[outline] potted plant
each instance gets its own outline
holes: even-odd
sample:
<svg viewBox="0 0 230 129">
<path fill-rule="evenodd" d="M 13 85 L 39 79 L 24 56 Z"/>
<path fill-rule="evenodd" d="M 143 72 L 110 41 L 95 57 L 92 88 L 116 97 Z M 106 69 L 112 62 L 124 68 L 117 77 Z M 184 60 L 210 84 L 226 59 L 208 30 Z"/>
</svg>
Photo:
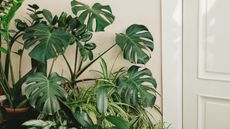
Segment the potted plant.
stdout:
<svg viewBox="0 0 230 129">
<path fill-rule="evenodd" d="M 20 88 L 22 84 L 26 84 L 25 93 L 29 104 L 35 109 L 41 113 L 38 116 L 38 120 L 29 120 L 22 125 L 34 128 L 48 128 L 52 129 L 59 128 L 81 128 L 94 129 L 115 128 L 119 129 L 140 128 L 148 128 L 153 129 L 157 126 L 152 122 L 148 112 L 145 108 L 150 107 L 154 108 L 160 112 L 160 110 L 155 104 L 156 97 L 159 94 L 156 90 L 157 85 L 150 70 L 144 67 L 151 57 L 150 54 L 154 47 L 152 35 L 144 25 L 134 24 L 128 27 L 125 33 L 116 34 L 116 43 L 102 52 L 99 56 L 95 56 L 93 52 L 97 45 L 91 41 L 93 33 L 103 31 L 108 26 L 112 24 L 115 18 L 109 5 L 103 5 L 99 3 L 95 3 L 92 7 L 78 1 L 72 0 L 71 5 L 74 16 L 63 12 L 59 15 L 53 15 L 52 12 L 46 9 L 41 10 L 37 4 L 29 5 L 29 10 L 30 22 L 26 23 L 21 20 L 16 20 L 16 25 L 23 39 L 21 43 L 22 47 L 16 53 L 21 57 L 24 51 L 29 51 L 32 66 L 30 71 L 25 75 L 20 77 L 20 85 L 15 87 Z M 123 58 L 133 64 L 128 68 L 123 68 L 116 70 L 108 67 L 106 61 L 101 57 L 116 46 L 119 46 L 123 52 Z M 53 72 L 53 67 L 57 59 L 62 57 L 69 69 L 70 77 L 63 76 L 59 73 Z M 97 78 L 91 78 L 80 79 L 79 77 L 88 70 L 91 65 L 95 64 L 100 59 L 101 70 L 97 71 L 99 74 Z M 65 54 L 67 47 L 75 47 L 75 53 L 71 59 L 74 60 L 74 64 L 70 64 L 68 59 Z M 80 83 L 84 83 L 90 81 L 89 87 L 85 88 L 79 87 Z M 47 65 L 49 60 L 52 60 L 51 66 L 48 70 Z M 9 53 L 10 50 L 2 48 L 3 52 Z M 6 72 L 2 72 L 4 78 L 7 77 Z M 12 69 L 9 60 L 9 72 Z M 9 98 L 13 95 L 9 94 Z M 7 71 L 3 69 L 0 71 Z"/>
<path fill-rule="evenodd" d="M 0 9 L 0 13 L 1 39 L 1 43 L 6 43 L 5 48 L 4 46 L 3 48 L 4 44 L 1 44 L 2 47 L 0 49 L 1 56 L 5 54 L 5 62 L 4 60 L 5 65 L 3 66 L 2 60 L 3 60 L 1 57 L 0 66 L 0 74 L 1 72 L 0 81 L 1 89 L 3 90 L 4 94 L 6 97 L 6 101 L 4 101 L 4 106 L 6 111 L 9 112 L 25 112 L 28 110 L 27 101 L 25 95 L 22 95 L 21 88 L 27 77 L 30 73 L 33 73 L 31 71 L 26 74 L 22 76 L 20 72 L 21 72 L 20 68 L 17 72 L 19 72 L 19 76 L 18 80 L 15 80 L 15 72 L 13 68 L 12 63 L 11 54 L 13 53 L 12 50 L 13 45 L 16 44 L 18 39 L 23 35 L 23 31 L 26 27 L 20 20 L 16 21 L 16 24 L 17 30 L 10 30 L 9 25 L 16 12 L 22 4 L 23 0 L 10 0 L 8 1 L 1 1 Z M 14 53 L 17 54 L 21 57 L 21 50 L 18 51 Z M 21 64 L 21 61 L 18 63 Z"/>
</svg>

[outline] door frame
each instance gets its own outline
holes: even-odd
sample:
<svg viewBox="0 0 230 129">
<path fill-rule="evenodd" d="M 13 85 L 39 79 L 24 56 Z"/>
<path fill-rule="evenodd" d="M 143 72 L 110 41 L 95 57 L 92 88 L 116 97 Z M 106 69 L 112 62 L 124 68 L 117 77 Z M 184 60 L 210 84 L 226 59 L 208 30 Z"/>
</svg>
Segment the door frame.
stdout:
<svg viewBox="0 0 230 129">
<path fill-rule="evenodd" d="M 182 45 L 183 39 L 183 0 L 162 0 L 161 6 L 162 16 L 162 69 L 163 99 L 163 121 L 168 123 L 172 125 L 170 126 L 175 129 L 182 129 L 183 125 L 183 100 L 182 96 L 183 92 L 183 86 L 182 88 L 183 82 L 183 54 L 182 56 L 183 50 L 183 43 Z"/>
</svg>

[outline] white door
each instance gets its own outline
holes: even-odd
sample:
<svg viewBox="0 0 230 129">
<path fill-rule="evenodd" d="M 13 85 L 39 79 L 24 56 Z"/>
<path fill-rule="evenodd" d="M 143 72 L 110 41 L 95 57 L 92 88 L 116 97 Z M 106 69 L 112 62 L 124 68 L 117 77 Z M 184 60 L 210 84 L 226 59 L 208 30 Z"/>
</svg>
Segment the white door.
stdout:
<svg viewBox="0 0 230 129">
<path fill-rule="evenodd" d="M 183 0 L 183 7 L 183 129 L 230 129 L 230 0 Z"/>
</svg>

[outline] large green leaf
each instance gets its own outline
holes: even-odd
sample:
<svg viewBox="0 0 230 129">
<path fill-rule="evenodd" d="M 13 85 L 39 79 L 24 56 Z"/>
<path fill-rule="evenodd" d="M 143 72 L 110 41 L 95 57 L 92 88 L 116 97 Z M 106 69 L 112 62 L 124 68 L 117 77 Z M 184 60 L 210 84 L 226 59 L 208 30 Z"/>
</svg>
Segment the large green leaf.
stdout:
<svg viewBox="0 0 230 129">
<path fill-rule="evenodd" d="M 138 66 L 131 66 L 128 70 L 128 71 L 127 75 L 121 75 L 117 80 L 118 92 L 124 100 L 126 103 L 131 104 L 135 106 L 140 105 L 142 105 L 146 107 L 153 107 L 155 103 L 156 95 L 156 87 L 157 85 L 155 80 L 152 76 L 152 74 L 150 70 L 146 68 L 142 68 Z"/>
<path fill-rule="evenodd" d="M 110 6 L 106 5 L 105 6 L 100 4 L 101 3 L 96 3 L 91 7 L 80 2 L 75 0 L 73 0 L 71 3 L 73 13 L 77 16 L 79 17 L 79 19 L 82 23 L 86 23 L 89 31 L 104 31 L 104 30 L 108 25 L 112 24 L 115 18 L 112 13 Z M 94 24 L 95 21 L 95 27 L 93 26 Z"/>
<path fill-rule="evenodd" d="M 106 119 L 114 125 L 116 126 L 112 129 L 129 129 L 129 123 L 120 117 L 112 116 L 106 116 Z"/>
<path fill-rule="evenodd" d="M 26 84 L 28 84 L 28 85 L 25 90 L 26 91 L 26 95 L 31 105 L 35 107 L 38 110 L 43 112 L 44 113 L 49 114 L 53 114 L 59 110 L 60 109 L 60 105 L 58 101 L 60 99 L 65 99 L 67 96 L 67 94 L 65 90 L 61 87 L 59 86 L 63 83 L 65 83 L 65 79 L 56 73 L 51 74 L 49 78 L 47 78 L 41 73 L 36 73 L 27 79 Z"/>
<path fill-rule="evenodd" d="M 116 35 L 116 42 L 121 48 L 124 51 L 123 56 L 124 58 L 132 63 L 139 64 L 144 64 L 148 62 L 151 57 L 150 51 L 153 51 L 154 46 L 153 42 L 153 38 L 151 34 L 147 28 L 143 25 L 132 24 L 128 29 L 127 29 L 125 34 L 121 33 Z"/>
<path fill-rule="evenodd" d="M 91 119 L 87 113 L 83 111 L 77 111 L 74 115 L 75 119 L 84 127 L 89 127 L 93 125 L 93 123 Z"/>
<path fill-rule="evenodd" d="M 70 34 L 64 29 L 59 29 L 61 28 L 55 29 L 51 29 L 46 25 L 41 23 L 27 29 L 25 34 L 23 38 L 24 38 L 25 42 L 25 48 L 27 49 L 33 47 L 29 54 L 31 57 L 32 58 L 40 62 L 44 63 L 46 60 L 57 57 L 59 54 L 63 54 L 65 51 L 67 47 L 72 41 L 73 40 Z"/>
</svg>

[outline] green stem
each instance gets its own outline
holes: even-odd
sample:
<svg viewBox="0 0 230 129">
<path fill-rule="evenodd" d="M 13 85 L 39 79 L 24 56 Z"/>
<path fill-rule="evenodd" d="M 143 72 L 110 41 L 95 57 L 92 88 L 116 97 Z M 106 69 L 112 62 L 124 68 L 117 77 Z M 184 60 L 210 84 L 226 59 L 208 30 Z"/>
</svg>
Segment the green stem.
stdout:
<svg viewBox="0 0 230 129">
<path fill-rule="evenodd" d="M 94 81 L 99 79 L 103 79 L 101 78 L 88 78 L 86 79 L 77 80 L 73 83 L 79 83 L 87 81 Z"/>
<path fill-rule="evenodd" d="M 71 87 L 73 88 L 74 92 L 74 94 L 76 94 L 75 91 L 74 86 L 75 88 L 75 84 L 76 84 L 76 87 L 78 94 L 80 91 L 76 83 L 75 83 L 74 82 L 76 78 L 76 74 L 77 70 L 76 72 L 77 67 L 78 55 L 78 46 L 76 43 L 76 50 L 75 57 L 74 68 L 74 72 L 72 77 L 71 75 Z M 76 97 L 75 98 L 76 100 Z"/>
<path fill-rule="evenodd" d="M 79 72 L 81 70 L 83 63 L 83 59 L 81 59 L 80 62 L 79 66 L 77 71 Z"/>
<path fill-rule="evenodd" d="M 71 78 L 74 74 L 71 68 L 70 64 L 65 56 L 66 55 L 62 55 L 67 65 L 70 72 Z"/>
<path fill-rule="evenodd" d="M 22 70 L 21 72 L 22 68 L 22 56 L 24 51 L 24 47 L 23 46 L 22 53 L 20 56 L 19 67 L 19 78 L 23 77 L 22 76 Z"/>
<path fill-rule="evenodd" d="M 84 67 L 82 68 L 84 69 L 82 69 L 77 73 L 76 78 L 77 78 L 86 70 L 95 62 L 100 58 L 114 47 L 117 45 L 115 44 L 113 45 L 109 48 L 96 58 Z"/>
<path fill-rule="evenodd" d="M 7 47 L 7 53 L 5 61 L 5 74 L 8 81 L 9 70 L 11 70 L 11 73 L 14 73 L 12 68 L 11 55 L 11 50 L 15 41 L 20 37 L 22 36 L 21 31 L 19 31 L 11 38 L 13 39 L 9 40 L 10 37 L 8 32 L 6 33 L 7 37 L 6 35 L 7 39 L 6 37 Z M 12 76 L 14 75 L 10 75 Z M 11 77 L 13 78 L 15 77 Z"/>
<path fill-rule="evenodd" d="M 74 70 L 74 75 L 76 75 L 77 64 L 78 56 L 78 45 L 76 45 L 76 52 L 75 57 Z"/>
<path fill-rule="evenodd" d="M 13 68 L 11 59 L 10 62 L 10 70 L 12 82 L 12 84 L 15 84 L 15 80 Z"/>
<path fill-rule="evenodd" d="M 56 60 L 56 59 L 57 58 L 53 59 L 50 70 L 48 75 L 49 77 L 52 72 L 54 64 Z"/>
</svg>

